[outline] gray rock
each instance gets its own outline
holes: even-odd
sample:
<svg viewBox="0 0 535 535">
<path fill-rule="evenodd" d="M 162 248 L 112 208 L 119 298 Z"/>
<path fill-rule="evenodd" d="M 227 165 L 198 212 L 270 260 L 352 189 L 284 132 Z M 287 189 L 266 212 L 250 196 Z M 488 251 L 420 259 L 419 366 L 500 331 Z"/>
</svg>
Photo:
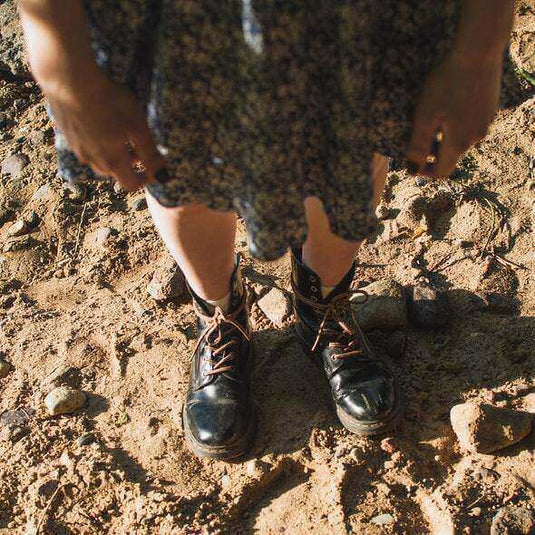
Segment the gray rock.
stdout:
<svg viewBox="0 0 535 535">
<path fill-rule="evenodd" d="M 6 377 L 9 373 L 10 372 L 12 367 L 9 363 L 2 359 L 0 359 L 0 379 Z"/>
<path fill-rule="evenodd" d="M 27 166 L 29 162 L 29 158 L 25 154 L 20 153 L 9 156 L 2 161 L 1 168 L 1 174 L 6 174 L 10 175 L 15 178 L 20 177 L 23 169 Z"/>
<path fill-rule="evenodd" d="M 379 203 L 375 211 L 375 216 L 376 214 L 377 219 L 382 220 L 386 219 L 390 216 L 390 211 L 388 207 L 384 204 L 383 203 Z"/>
<path fill-rule="evenodd" d="M 535 511 L 523 507 L 506 506 L 500 509 L 493 519 L 491 526 L 490 535 L 533 535 L 535 532 Z"/>
<path fill-rule="evenodd" d="M 35 201 L 36 200 L 38 201 L 43 200 L 49 195 L 50 191 L 50 184 L 45 184 L 41 186 L 40 186 L 33 194 L 31 199 Z"/>
<path fill-rule="evenodd" d="M 140 196 L 142 197 L 138 197 L 133 200 L 131 206 L 132 210 L 137 211 L 141 211 L 146 209 L 147 207 L 147 202 L 145 196 Z"/>
<path fill-rule="evenodd" d="M 450 414 L 451 425 L 458 439 L 462 449 L 475 453 L 491 453 L 516 443 L 524 438 L 530 433 L 532 425 L 531 415 L 527 413 L 500 408 L 489 405 L 468 402 L 456 405 L 451 409 Z"/>
<path fill-rule="evenodd" d="M 360 325 L 364 331 L 376 329 L 394 330 L 406 327 L 407 323 L 407 311 L 404 288 L 393 279 L 381 279 L 370 284 L 360 289 L 366 292 L 368 296 L 367 302 L 361 303 L 361 297 L 357 295 L 355 299 L 352 303 Z"/>
<path fill-rule="evenodd" d="M 90 432 L 86 432 L 79 436 L 76 440 L 77 447 L 78 446 L 85 446 L 91 444 L 95 439 L 94 435 Z"/>
<path fill-rule="evenodd" d="M 44 144 L 46 139 L 46 135 L 44 131 L 42 130 L 35 130 L 30 133 L 29 137 L 30 141 L 33 146 L 39 146 Z"/>
<path fill-rule="evenodd" d="M 391 524 L 395 522 L 395 518 L 390 514 L 389 513 L 385 513 L 376 516 L 371 519 L 370 522 L 377 525 L 387 525 Z"/>
<path fill-rule="evenodd" d="M 82 407 L 86 401 L 86 396 L 82 391 L 68 387 L 61 386 L 53 389 L 45 398 L 44 403 L 50 415 L 68 414 L 73 412 Z"/>
<path fill-rule="evenodd" d="M 440 327 L 446 324 L 449 319 L 450 311 L 445 293 L 440 293 L 429 285 L 423 284 L 415 285 L 409 292 L 408 299 L 408 311 L 410 320 L 417 326 L 425 330 L 432 330 Z"/>
<path fill-rule="evenodd" d="M 107 227 L 101 227 L 96 231 L 95 241 L 96 245 L 102 248 L 107 248 L 114 233 L 114 229 Z"/>
<path fill-rule="evenodd" d="M 19 219 L 9 227 L 7 231 L 7 235 L 11 237 L 15 237 L 22 236 L 28 233 L 29 229 L 27 224 L 23 219 Z"/>
<path fill-rule="evenodd" d="M 150 296 L 157 301 L 161 301 L 174 298 L 183 294 L 186 289 L 185 280 L 183 274 L 173 258 L 168 258 L 162 266 L 155 271 L 152 278 L 147 287 L 147 290 Z"/>
<path fill-rule="evenodd" d="M 258 305 L 262 311 L 271 322 L 276 325 L 282 325 L 284 321 L 289 315 L 291 311 L 291 308 L 289 300 L 283 292 L 277 288 L 272 288 L 268 293 L 258 300 Z"/>
</svg>

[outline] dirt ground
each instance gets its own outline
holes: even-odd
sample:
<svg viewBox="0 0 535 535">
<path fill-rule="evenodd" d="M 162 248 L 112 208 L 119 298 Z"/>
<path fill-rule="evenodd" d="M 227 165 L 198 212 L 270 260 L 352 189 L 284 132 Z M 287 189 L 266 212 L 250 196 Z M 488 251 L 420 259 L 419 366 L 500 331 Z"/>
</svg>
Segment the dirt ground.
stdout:
<svg viewBox="0 0 535 535">
<path fill-rule="evenodd" d="M 148 281 L 167 257 L 138 193 L 126 194 L 106 183 L 68 189 L 56 175 L 52 130 L 38 89 L 28 76 L 12 1 L 0 1 L 0 161 L 13 154 L 25 154 L 30 162 L 20 172 L 0 176 L 0 355 L 9 365 L 9 374 L 0 380 L 0 533 L 76 534 L 81 533 L 279 533 L 358 534 L 489 533 L 492 520 L 502 507 L 531 509 L 535 506 L 535 433 L 517 444 L 489 455 L 461 452 L 448 415 L 453 404 L 469 400 L 533 412 L 535 353 L 535 208 L 535 1 L 519 2 L 500 111 L 486 139 L 464 157 L 450 181 L 434 183 L 392 169 L 383 200 L 387 216 L 378 235 L 369 238 L 359 253 L 358 284 L 389 276 L 408 287 L 425 278 L 447 294 L 452 312 L 448 325 L 429 332 L 407 328 L 405 353 L 392 361 L 401 378 L 406 404 L 403 424 L 389 440 L 357 438 L 341 427 L 331 409 L 327 387 L 318 369 L 305 358 L 293 334 L 289 317 L 283 326 L 274 326 L 254 301 L 274 286 L 289 291 L 289 258 L 267 264 L 255 262 L 247 253 L 245 230 L 240 226 L 237 245 L 244 255 L 245 276 L 254 293 L 252 310 L 259 353 L 254 378 L 255 397 L 261 410 L 257 437 L 250 459 L 239 463 L 197 460 L 185 447 L 180 417 L 189 369 L 189 356 L 195 343 L 193 309 L 185 297 L 158 303 L 147 294 Z M 87 404 L 72 415 L 49 417 L 43 408 L 43 398 L 55 384 L 67 384 L 87 392 Z M 12 237 L 12 224 L 23 218 L 31 230 Z M 102 227 L 114 230 L 103 244 L 98 237 Z"/>
</svg>

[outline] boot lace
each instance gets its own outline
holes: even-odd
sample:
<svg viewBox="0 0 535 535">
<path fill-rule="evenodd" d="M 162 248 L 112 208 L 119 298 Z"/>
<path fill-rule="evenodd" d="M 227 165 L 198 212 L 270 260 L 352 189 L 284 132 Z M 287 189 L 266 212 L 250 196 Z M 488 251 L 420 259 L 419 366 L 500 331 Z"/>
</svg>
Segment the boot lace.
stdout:
<svg viewBox="0 0 535 535">
<path fill-rule="evenodd" d="M 218 306 L 212 316 L 208 316 L 201 314 L 202 318 L 206 324 L 204 331 L 200 334 L 191 357 L 193 359 L 202 343 L 205 343 L 211 357 L 211 371 L 203 371 L 203 376 L 212 376 L 217 375 L 234 370 L 233 360 L 237 352 L 237 347 L 239 340 L 235 332 L 232 333 L 234 327 L 249 342 L 250 336 L 237 320 L 238 315 L 245 309 L 245 301 L 231 313 L 226 314 Z"/>
<path fill-rule="evenodd" d="M 311 351 L 315 351 L 322 340 L 328 340 L 328 347 L 335 350 L 331 355 L 332 360 L 341 360 L 361 356 L 366 351 L 371 354 L 371 348 L 363 331 L 359 324 L 351 302 L 361 297 L 360 304 L 365 303 L 368 299 L 368 295 L 364 290 L 356 289 L 337 295 L 325 304 L 310 300 L 294 289 L 296 298 L 309 307 L 322 318 Z"/>
</svg>

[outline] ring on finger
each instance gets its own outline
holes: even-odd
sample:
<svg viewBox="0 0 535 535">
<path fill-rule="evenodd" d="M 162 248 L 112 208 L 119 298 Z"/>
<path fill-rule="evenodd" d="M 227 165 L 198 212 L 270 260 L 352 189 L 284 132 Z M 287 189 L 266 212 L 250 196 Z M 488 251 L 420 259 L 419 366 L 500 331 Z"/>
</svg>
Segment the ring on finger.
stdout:
<svg viewBox="0 0 535 535">
<path fill-rule="evenodd" d="M 131 166 L 134 172 L 138 174 L 144 173 L 146 170 L 146 168 L 141 160 L 136 160 L 132 162 Z"/>
</svg>

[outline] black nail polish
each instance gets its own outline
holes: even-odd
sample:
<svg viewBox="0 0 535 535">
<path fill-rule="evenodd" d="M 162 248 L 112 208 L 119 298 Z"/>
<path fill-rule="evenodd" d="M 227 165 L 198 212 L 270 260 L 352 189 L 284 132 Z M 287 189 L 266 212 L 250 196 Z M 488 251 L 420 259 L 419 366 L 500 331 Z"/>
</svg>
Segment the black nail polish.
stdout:
<svg viewBox="0 0 535 535">
<path fill-rule="evenodd" d="M 162 184 L 164 184 L 170 181 L 171 177 L 167 169 L 166 168 L 162 168 L 155 173 L 155 177 L 156 181 Z"/>
<path fill-rule="evenodd" d="M 407 168 L 408 172 L 412 175 L 414 175 L 418 174 L 419 169 L 419 165 L 414 162 L 409 160 L 407 163 Z"/>
</svg>

